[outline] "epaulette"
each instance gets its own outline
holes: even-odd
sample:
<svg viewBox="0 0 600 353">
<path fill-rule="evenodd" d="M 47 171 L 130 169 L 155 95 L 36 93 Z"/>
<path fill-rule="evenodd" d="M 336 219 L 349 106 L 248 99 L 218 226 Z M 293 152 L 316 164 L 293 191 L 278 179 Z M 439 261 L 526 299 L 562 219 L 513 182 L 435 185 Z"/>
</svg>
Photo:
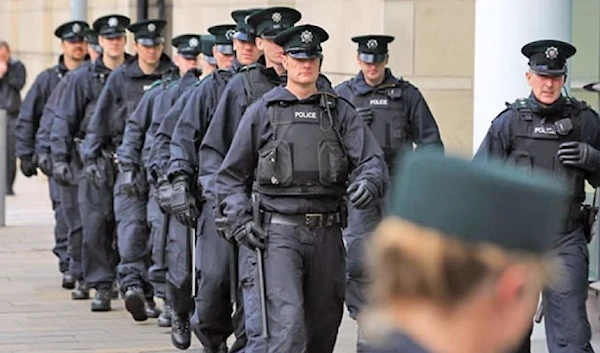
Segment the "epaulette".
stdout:
<svg viewBox="0 0 600 353">
<path fill-rule="evenodd" d="M 516 100 L 511 104 L 510 103 L 510 108 L 517 110 L 525 110 L 530 109 L 529 103 L 527 98 L 520 98 Z M 508 107 L 508 102 L 507 105 Z"/>
<path fill-rule="evenodd" d="M 178 80 L 168 80 L 165 84 L 165 89 L 168 89 L 174 86 L 178 83 Z"/>
<path fill-rule="evenodd" d="M 159 80 L 156 80 L 149 85 L 145 87 L 145 91 L 149 91 L 157 87 L 163 83 L 163 80 L 161 79 L 157 79 Z"/>
</svg>

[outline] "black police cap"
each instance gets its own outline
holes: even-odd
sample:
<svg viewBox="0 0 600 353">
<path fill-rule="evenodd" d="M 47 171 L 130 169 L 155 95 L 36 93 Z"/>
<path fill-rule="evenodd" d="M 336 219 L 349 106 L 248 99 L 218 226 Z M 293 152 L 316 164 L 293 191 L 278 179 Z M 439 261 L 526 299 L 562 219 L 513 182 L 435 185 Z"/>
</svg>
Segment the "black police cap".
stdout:
<svg viewBox="0 0 600 353">
<path fill-rule="evenodd" d="M 291 27 L 301 19 L 301 13 L 293 8 L 285 7 L 272 7 L 254 13 L 247 18 L 248 25 L 254 28 L 257 36 L 270 37 L 272 38 L 280 32 Z"/>
<path fill-rule="evenodd" d="M 151 19 L 137 22 L 128 26 L 129 31 L 133 32 L 136 41 L 140 44 L 146 46 L 153 46 L 158 45 L 164 43 L 163 31 L 166 25 L 166 21 L 158 19 Z"/>
<path fill-rule="evenodd" d="M 379 63 L 385 61 L 388 51 L 388 44 L 392 42 L 395 38 L 393 36 L 383 35 L 366 35 L 362 36 L 358 36 L 351 38 L 352 41 L 358 44 L 359 59 L 364 62 L 369 63 Z"/>
<path fill-rule="evenodd" d="M 212 65 L 216 65 L 217 64 L 216 60 L 213 55 L 213 48 L 215 45 L 215 37 L 216 36 L 208 34 L 210 35 L 202 35 L 201 38 L 201 53 L 203 54 L 204 58 L 208 63 Z"/>
<path fill-rule="evenodd" d="M 322 28 L 314 25 L 306 24 L 305 25 L 297 26 L 289 28 L 280 33 L 273 39 L 275 43 L 283 48 L 285 53 L 293 58 L 304 59 L 322 57 L 322 52 L 321 43 L 327 41 L 329 37 L 328 33 Z"/>
<path fill-rule="evenodd" d="M 215 44 L 218 51 L 223 54 L 230 55 L 234 54 L 233 45 L 233 39 L 236 32 L 236 25 L 219 25 L 208 28 L 208 32 L 215 36 Z"/>
<path fill-rule="evenodd" d="M 93 45 L 98 45 L 98 37 L 97 32 L 90 28 L 89 28 L 84 31 L 85 40 L 88 44 Z"/>
<path fill-rule="evenodd" d="M 124 35 L 126 30 L 130 23 L 130 19 L 125 16 L 114 14 L 109 15 L 105 16 L 99 18 L 94 21 L 93 26 L 94 30 L 99 34 L 97 35 L 107 38 L 115 38 L 120 37 Z"/>
<path fill-rule="evenodd" d="M 172 38 L 171 43 L 176 48 L 179 55 L 185 58 L 190 59 L 194 59 L 200 54 L 201 50 L 201 36 L 197 34 L 184 34 Z"/>
<path fill-rule="evenodd" d="M 253 8 L 251 9 L 236 10 L 231 13 L 232 17 L 236 23 L 236 32 L 234 38 L 243 41 L 249 42 L 253 42 L 255 37 L 255 28 L 254 28 L 248 24 L 247 19 L 253 14 L 257 12 L 262 10 L 262 8 Z"/>
<path fill-rule="evenodd" d="M 557 40 L 540 40 L 526 44 L 521 50 L 522 54 L 528 58 L 529 58 L 529 65 L 532 71 L 540 75 L 553 76 L 560 76 L 566 74 L 567 72 L 566 60 L 576 53 L 576 49 L 572 44 Z"/>
<path fill-rule="evenodd" d="M 85 41 L 85 31 L 90 28 L 87 22 L 81 21 L 70 21 L 58 26 L 54 32 L 54 35 L 58 38 L 64 41 L 73 42 Z"/>
</svg>

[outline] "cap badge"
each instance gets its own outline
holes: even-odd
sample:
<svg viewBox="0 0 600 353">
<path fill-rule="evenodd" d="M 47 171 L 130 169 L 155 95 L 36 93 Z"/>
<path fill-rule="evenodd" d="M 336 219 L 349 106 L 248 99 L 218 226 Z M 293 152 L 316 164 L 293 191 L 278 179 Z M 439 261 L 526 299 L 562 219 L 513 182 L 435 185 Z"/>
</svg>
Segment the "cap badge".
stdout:
<svg viewBox="0 0 600 353">
<path fill-rule="evenodd" d="M 251 15 L 246 15 L 244 18 L 244 23 L 247 24 L 248 24 L 248 19 L 250 16 Z"/>
<path fill-rule="evenodd" d="M 72 32 L 77 33 L 79 33 L 81 31 L 81 27 L 80 24 L 76 23 L 72 25 Z"/>
<path fill-rule="evenodd" d="M 282 15 L 278 12 L 276 12 L 272 14 L 271 18 L 273 22 L 277 23 L 281 22 L 282 18 Z"/>
<path fill-rule="evenodd" d="M 197 38 L 193 37 L 194 38 L 189 39 L 189 42 L 188 43 L 190 47 L 197 47 L 199 44 L 199 40 Z"/>
<path fill-rule="evenodd" d="M 150 32 L 155 32 L 156 30 L 156 25 L 153 23 L 151 23 L 147 25 L 147 30 Z"/>
<path fill-rule="evenodd" d="M 108 20 L 108 25 L 111 27 L 116 27 L 118 24 L 118 19 L 115 17 L 110 17 Z"/>
<path fill-rule="evenodd" d="M 376 39 L 371 39 L 367 41 L 366 45 L 368 49 L 374 49 L 378 47 L 378 43 Z"/>
<path fill-rule="evenodd" d="M 231 40 L 235 34 L 235 30 L 231 29 L 229 29 L 225 34 L 225 36 L 227 40 Z"/>
<path fill-rule="evenodd" d="M 309 30 L 305 30 L 305 31 L 301 33 L 300 38 L 303 43 L 311 43 L 313 40 L 313 34 Z"/>
<path fill-rule="evenodd" d="M 545 55 L 547 59 L 553 60 L 557 58 L 559 54 L 558 48 L 551 46 L 552 47 L 548 47 L 545 52 Z"/>
</svg>

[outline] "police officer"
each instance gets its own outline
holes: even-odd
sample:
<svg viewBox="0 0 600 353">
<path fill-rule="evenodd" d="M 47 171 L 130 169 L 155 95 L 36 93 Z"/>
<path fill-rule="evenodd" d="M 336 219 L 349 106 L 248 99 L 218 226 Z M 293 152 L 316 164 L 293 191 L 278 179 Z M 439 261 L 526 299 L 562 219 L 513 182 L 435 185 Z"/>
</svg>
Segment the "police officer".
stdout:
<svg viewBox="0 0 600 353">
<path fill-rule="evenodd" d="M 588 253 L 586 238 L 589 234 L 586 211 L 581 204 L 585 198 L 584 184 L 586 180 L 596 188 L 600 182 L 600 125 L 599 116 L 585 103 L 562 95 L 561 91 L 565 82 L 567 71 L 566 60 L 577 52 L 571 44 L 555 40 L 540 40 L 525 45 L 521 51 L 529 60 L 529 71 L 525 74 L 532 91 L 529 97 L 516 100 L 494 120 L 474 158 L 478 160 L 498 158 L 508 163 L 532 170 L 544 170 L 567 184 L 570 194 L 568 209 L 562 216 L 564 228 L 558 236 L 547 234 L 553 241 L 553 249 L 561 262 L 565 264 L 561 277 L 561 286 L 548 286 L 542 293 L 547 342 L 550 353 L 567 352 L 593 352 L 590 342 L 591 332 L 586 310 L 588 271 Z M 519 351 L 530 352 L 529 335 Z"/>
<path fill-rule="evenodd" d="M 182 78 L 172 77 L 156 81 L 143 96 L 135 110 L 127 121 L 122 144 L 117 150 L 117 154 L 121 170 L 125 170 L 121 175 L 132 174 L 120 185 L 127 197 L 141 199 L 147 203 L 147 215 L 151 241 L 152 263 L 149 268 L 148 278 L 153 287 L 155 296 L 166 300 L 165 287 L 165 280 L 166 270 L 162 256 L 164 249 L 160 242 L 163 225 L 163 217 L 157 204 L 153 197 L 156 185 L 151 182 L 150 190 L 145 190 L 146 184 L 143 180 L 147 178 L 145 167 L 147 163 L 150 147 L 153 142 L 153 137 L 148 133 L 153 113 L 160 114 L 170 107 L 173 94 L 177 94 L 173 87 L 186 87 L 197 81 L 200 72 L 197 68 L 197 57 L 200 52 L 200 35 L 188 34 L 175 37 L 170 43 L 178 49 L 174 60 Z M 167 304 L 159 317 L 158 324 L 163 327 L 170 327 L 170 308 Z"/>
<path fill-rule="evenodd" d="M 98 98 L 111 72 L 125 62 L 129 55 L 125 53 L 126 36 L 125 31 L 130 22 L 129 18 L 119 15 L 111 14 L 94 20 L 93 27 L 98 34 L 98 42 L 103 49 L 101 55 L 87 68 L 74 73 L 65 89 L 67 93 L 62 101 L 52 125 L 51 136 L 51 151 L 57 177 L 65 183 L 78 183 L 78 203 L 81 214 L 86 215 L 82 219 L 83 234 L 81 248 L 83 279 L 88 288 L 97 290 L 91 305 L 91 311 L 110 311 L 111 288 L 115 280 L 116 252 L 113 246 L 115 238 L 115 224 L 113 208 L 112 186 L 107 180 L 100 182 L 90 179 L 77 170 L 82 168 L 82 158 L 80 154 L 80 144 L 85 137 L 90 120 L 95 109 Z"/>
<path fill-rule="evenodd" d="M 244 301 L 248 342 L 245 352 L 332 352 L 343 313 L 345 264 L 341 229 L 345 221 L 344 197 L 348 191 L 354 207 L 366 207 L 383 197 L 388 178 L 382 151 L 376 141 L 350 104 L 339 98 L 330 87 L 319 92 L 317 84 L 322 56 L 321 45 L 329 36 L 322 28 L 310 24 L 285 29 L 274 38 L 274 43 L 284 48 L 283 66 L 287 69 L 287 84 L 269 91 L 245 112 L 229 150 L 216 178 L 216 192 L 222 202 L 218 205 L 228 219 L 229 231 L 225 233 L 241 243 L 239 269 Z M 261 325 L 261 310 L 259 296 L 264 289 L 266 298 L 266 327 Z M 355 173 L 355 184 L 345 189 L 349 173 Z M 272 331 L 266 340 L 259 334 L 268 327 Z M 250 187 L 254 195 L 250 202 Z"/>
<path fill-rule="evenodd" d="M 566 187 L 547 175 L 527 175 L 501 164 L 479 165 L 457 158 L 446 158 L 440 155 L 418 152 L 399 163 L 401 167 L 393 181 L 387 217 L 378 227 L 369 246 L 368 257 L 372 278 L 369 305 L 362 313 L 363 327 L 380 336 L 381 345 L 376 353 L 474 352 L 509 352 L 518 344 L 531 322 L 540 291 L 552 273 L 548 253 L 553 234 L 558 233 L 560 220 L 568 199 Z"/>
<path fill-rule="evenodd" d="M 9 44 L 5 41 L 0 41 L 0 109 L 4 109 L 7 114 L 7 123 L 6 127 L 7 137 L 6 162 L 6 195 L 14 195 L 14 191 L 13 186 L 16 174 L 15 130 L 17 118 L 20 110 L 21 102 L 20 92 L 25 84 L 26 80 L 26 71 L 25 67 L 21 61 L 11 56 Z"/>
<path fill-rule="evenodd" d="M 129 25 L 128 29 L 134 34 L 137 54 L 111 73 L 99 98 L 87 129 L 87 134 L 82 145 L 82 152 L 87 176 L 93 184 L 99 184 L 103 181 L 108 181 L 111 185 L 115 179 L 104 165 L 114 168 L 111 157 L 116 149 L 121 143 L 127 117 L 133 112 L 147 87 L 157 80 L 176 71 L 168 57 L 163 52 L 164 39 L 162 32 L 166 24 L 164 20 L 145 20 Z M 144 200 L 128 197 L 121 187 L 131 175 L 126 165 L 119 168 L 119 172 L 114 190 L 114 210 L 117 226 L 117 241 L 120 260 L 117 271 L 120 288 L 125 297 L 125 306 L 136 321 L 143 321 L 149 317 L 157 317 L 159 313 L 154 304 L 152 288 L 149 282 L 146 264 L 149 256 L 147 247 L 148 231 L 146 220 L 146 204 Z M 145 183 L 145 174 L 137 175 L 136 182 Z"/>
<path fill-rule="evenodd" d="M 205 348 L 211 352 L 226 348 L 226 340 L 234 330 L 237 338 L 231 351 L 237 351 L 245 345 L 245 336 L 242 323 L 242 311 L 239 307 L 235 315 L 235 324 L 231 320 L 232 307 L 230 302 L 229 289 L 227 246 L 224 253 L 215 247 L 214 241 L 217 237 L 212 219 L 212 203 L 202 208 L 202 216 L 196 225 L 196 220 L 200 211 L 194 190 L 200 183 L 198 176 L 198 149 L 224 89 L 230 78 L 243 67 L 253 64 L 257 60 L 260 53 L 254 43 L 254 32 L 245 19 L 258 9 L 235 10 L 231 14 L 237 25 L 236 32 L 230 25 L 209 27 L 209 33 L 216 35 L 216 43 L 234 43 L 220 50 L 235 50 L 235 58 L 231 70 L 219 70 L 208 77 L 192 92 L 173 131 L 170 146 L 170 164 L 167 176 L 173 187 L 171 211 L 176 219 L 190 228 L 199 228 L 201 236 L 198 245 L 198 268 L 200 272 L 195 314 L 197 321 L 194 326 L 194 331 Z M 181 271 L 170 271 L 173 284 L 173 295 L 184 295 L 185 291 L 179 291 L 174 288 L 184 289 L 189 283 Z M 186 250 L 185 244 L 180 241 L 174 242 L 172 256 L 177 258 L 194 249 Z M 189 315 L 181 313 L 178 318 L 189 322 Z M 179 199 L 184 202 L 172 202 Z"/>
<path fill-rule="evenodd" d="M 48 150 L 36 157 L 36 137 L 45 105 L 55 87 L 67 72 L 75 69 L 85 61 L 86 57 L 83 35 L 84 28 L 88 27 L 87 23 L 80 21 L 71 21 L 61 25 L 55 30 L 54 35 L 61 40 L 62 53 L 59 58 L 58 64 L 45 70 L 36 77 L 24 100 L 17 120 L 16 133 L 16 152 L 21 161 L 20 166 L 22 172 L 27 178 L 37 174 L 37 165 L 46 175 L 51 174 L 51 165 Z M 62 286 L 66 289 L 74 289 L 76 280 L 68 273 L 69 259 L 67 250 L 68 230 L 63 209 L 60 203 L 59 190 L 53 179 L 49 177 L 49 186 L 53 209 L 55 213 L 55 245 L 53 249 L 54 254 L 59 258 L 59 269 L 63 276 Z"/>
<path fill-rule="evenodd" d="M 200 67 L 202 74 L 200 78 L 201 80 L 207 77 L 214 71 L 218 69 L 217 61 L 213 55 L 213 49 L 215 45 L 215 36 L 211 34 L 206 35 L 201 35 L 201 56 L 199 57 Z"/>
<path fill-rule="evenodd" d="M 395 77 L 387 66 L 389 59 L 388 45 L 395 39 L 391 36 L 381 35 L 365 35 L 352 38 L 353 42 L 358 43 L 357 61 L 361 71 L 351 79 L 342 83 L 335 88 L 338 94 L 352 102 L 357 108 L 359 114 L 370 128 L 384 152 L 389 170 L 393 170 L 396 156 L 413 149 L 413 143 L 417 149 L 436 147 L 444 150 L 437 124 L 424 98 L 417 88 L 401 78 Z M 365 303 L 364 285 L 367 280 L 363 269 L 362 258 L 365 237 L 372 232 L 384 214 L 384 206 L 383 202 L 362 211 L 349 207 L 348 227 L 343 231 L 348 251 L 347 265 L 346 302 L 350 316 L 356 320 L 361 308 Z M 357 343 L 357 352 L 365 352 L 369 350 L 359 331 L 359 339 Z"/>
<path fill-rule="evenodd" d="M 88 53 L 90 56 L 90 60 L 91 62 L 95 62 L 98 57 L 102 54 L 102 48 L 99 43 L 98 40 L 98 34 L 93 29 L 89 29 L 86 33 L 86 37 L 85 37 L 87 45 Z"/>
</svg>

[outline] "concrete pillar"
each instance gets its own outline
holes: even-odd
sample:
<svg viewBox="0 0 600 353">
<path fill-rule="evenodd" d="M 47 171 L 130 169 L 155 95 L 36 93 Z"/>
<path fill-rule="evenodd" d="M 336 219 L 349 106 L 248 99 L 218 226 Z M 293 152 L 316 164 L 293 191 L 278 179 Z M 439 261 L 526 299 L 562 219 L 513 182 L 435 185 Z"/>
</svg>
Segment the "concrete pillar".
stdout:
<svg viewBox="0 0 600 353">
<path fill-rule="evenodd" d="M 520 52 L 522 46 L 531 41 L 542 39 L 557 39 L 571 43 L 572 29 L 572 12 L 573 0 L 476 0 L 475 36 L 474 87 L 473 144 L 473 152 L 477 150 L 487 131 L 491 122 L 505 107 L 505 102 L 511 102 L 520 97 L 527 97 L 530 91 L 524 76 L 527 69 L 527 59 Z"/>
<path fill-rule="evenodd" d="M 87 21 L 87 0 L 71 0 L 71 20 L 76 20 Z"/>
</svg>

